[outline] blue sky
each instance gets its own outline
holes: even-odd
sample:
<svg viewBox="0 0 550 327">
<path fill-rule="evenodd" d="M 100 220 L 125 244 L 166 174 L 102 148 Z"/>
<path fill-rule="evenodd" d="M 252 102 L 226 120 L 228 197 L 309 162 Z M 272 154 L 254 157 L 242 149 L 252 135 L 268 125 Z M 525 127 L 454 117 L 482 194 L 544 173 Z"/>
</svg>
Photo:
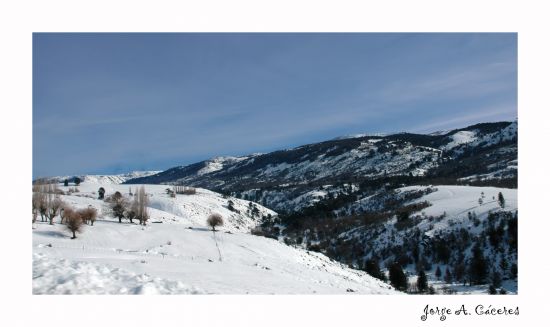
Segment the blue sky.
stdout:
<svg viewBox="0 0 550 327">
<path fill-rule="evenodd" d="M 511 120 L 517 118 L 517 34 L 383 34 L 365 33 L 343 34 L 204 34 L 187 33 L 167 34 L 33 34 L 33 177 L 93 173 L 117 173 L 135 170 L 160 170 L 221 155 L 242 155 L 257 152 L 266 152 L 329 139 L 342 135 L 367 132 L 429 132 L 461 127 L 480 122 Z"/>
</svg>

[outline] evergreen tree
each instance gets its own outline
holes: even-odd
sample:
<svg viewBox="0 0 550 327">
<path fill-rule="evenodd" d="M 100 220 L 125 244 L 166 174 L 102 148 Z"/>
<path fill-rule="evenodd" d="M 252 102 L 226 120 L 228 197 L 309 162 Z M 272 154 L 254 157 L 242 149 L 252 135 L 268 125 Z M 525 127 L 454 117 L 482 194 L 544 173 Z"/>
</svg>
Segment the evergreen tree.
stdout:
<svg viewBox="0 0 550 327">
<path fill-rule="evenodd" d="M 435 273 L 435 277 L 439 280 L 442 274 L 442 273 L 439 266 L 437 266 Z"/>
<path fill-rule="evenodd" d="M 504 208 L 505 206 L 505 200 L 501 192 L 499 192 L 498 195 L 498 202 L 501 208 Z"/>
<path fill-rule="evenodd" d="M 449 267 L 447 267 L 445 273 L 444 279 L 447 284 L 453 283 L 452 282 L 452 277 L 451 273 L 449 269 Z"/>
<path fill-rule="evenodd" d="M 99 195 L 98 199 L 104 199 L 105 189 L 102 187 L 100 187 L 98 191 L 98 195 Z"/>
<path fill-rule="evenodd" d="M 464 281 L 464 277 L 466 269 L 465 264 L 462 262 L 458 262 L 454 267 L 453 274 L 454 272 L 455 280 L 458 282 Z"/>
<path fill-rule="evenodd" d="M 377 278 L 381 280 L 386 281 L 386 277 L 382 271 L 380 269 L 378 262 L 378 260 L 374 259 L 370 259 L 365 262 L 364 269 L 367 273 L 373 277 Z"/>
<path fill-rule="evenodd" d="M 512 264 L 510 269 L 511 273 L 511 275 L 513 278 L 517 277 L 518 272 L 518 268 L 516 263 Z"/>
<path fill-rule="evenodd" d="M 497 293 L 497 291 L 494 285 L 491 284 L 489 288 L 488 293 L 492 295 L 496 295 Z"/>
<path fill-rule="evenodd" d="M 501 286 L 502 282 L 502 280 L 500 274 L 496 271 L 494 271 L 491 277 L 492 285 L 493 285 L 498 288 L 499 287 Z"/>
<path fill-rule="evenodd" d="M 395 287 L 397 289 L 402 291 L 406 291 L 408 287 L 408 283 L 407 278 L 400 264 L 396 263 L 395 263 L 390 266 L 389 273 L 389 277 L 391 285 Z"/>
<path fill-rule="evenodd" d="M 424 293 L 429 290 L 428 289 L 427 277 L 424 271 L 422 270 L 421 270 L 417 278 L 417 286 L 419 293 Z"/>
<path fill-rule="evenodd" d="M 68 179 L 64 179 L 64 186 L 67 187 L 69 183 Z"/>
<path fill-rule="evenodd" d="M 472 251 L 472 258 L 470 261 L 469 272 L 470 280 L 470 284 L 476 285 L 485 283 L 487 276 L 487 262 L 484 256 L 480 246 L 477 242 Z"/>
<path fill-rule="evenodd" d="M 509 266 L 508 262 L 505 257 L 502 257 L 502 258 L 500 262 L 500 267 L 503 272 L 507 272 L 509 270 Z"/>
<path fill-rule="evenodd" d="M 231 200 L 228 200 L 228 209 L 231 211 L 235 211 L 234 204 L 235 203 Z"/>
</svg>

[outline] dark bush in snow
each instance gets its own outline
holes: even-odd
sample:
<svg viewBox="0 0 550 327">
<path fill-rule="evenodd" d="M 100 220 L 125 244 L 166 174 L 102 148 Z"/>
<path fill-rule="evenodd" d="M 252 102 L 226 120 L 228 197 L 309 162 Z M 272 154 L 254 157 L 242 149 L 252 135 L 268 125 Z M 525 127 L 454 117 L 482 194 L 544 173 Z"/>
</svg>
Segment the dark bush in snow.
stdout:
<svg viewBox="0 0 550 327">
<path fill-rule="evenodd" d="M 218 213 L 212 213 L 207 219 L 207 223 L 212 229 L 214 232 L 216 226 L 222 226 L 224 222 L 223 221 L 223 217 Z"/>
</svg>

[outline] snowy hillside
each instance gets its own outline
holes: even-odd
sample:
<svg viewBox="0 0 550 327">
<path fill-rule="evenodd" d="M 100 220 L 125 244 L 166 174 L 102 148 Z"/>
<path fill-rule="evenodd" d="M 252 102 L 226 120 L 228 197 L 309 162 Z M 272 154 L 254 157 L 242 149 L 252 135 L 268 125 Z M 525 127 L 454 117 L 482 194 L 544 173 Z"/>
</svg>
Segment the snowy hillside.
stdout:
<svg viewBox="0 0 550 327">
<path fill-rule="evenodd" d="M 488 286 L 491 282 L 503 287 L 507 293 L 517 293 L 517 190 L 492 187 L 457 186 L 438 185 L 434 186 L 408 186 L 362 198 L 335 211 L 339 218 L 322 218 L 322 212 L 313 212 L 308 215 L 318 218 L 309 220 L 304 216 L 295 215 L 284 219 L 277 224 L 285 226 L 284 233 L 288 243 L 320 251 L 338 260 L 360 268 L 368 261 L 373 260 L 382 267 L 387 267 L 396 262 L 400 263 L 409 279 L 410 286 L 415 284 L 419 269 L 425 270 L 429 282 L 439 293 L 487 293 Z M 476 247 L 480 249 L 480 259 L 483 263 L 479 275 L 480 282 L 469 285 L 478 276 L 471 273 Z M 294 227 L 294 221 L 300 217 L 305 220 L 304 227 Z"/>
<path fill-rule="evenodd" d="M 430 236 L 439 231 L 462 227 L 467 228 L 474 228 L 473 224 L 468 218 L 468 212 L 473 213 L 482 221 L 486 219 L 491 212 L 506 211 L 516 212 L 517 208 L 517 189 L 504 189 L 492 187 L 445 186 L 435 186 L 436 191 L 410 202 L 415 203 L 426 201 L 431 205 L 420 211 L 422 217 L 446 215 L 440 222 L 434 223 L 432 227 L 426 220 L 417 226 L 422 230 L 426 231 L 425 235 Z M 498 205 L 498 193 L 502 193 L 506 201 L 503 209 Z M 404 191 L 425 189 L 425 187 L 412 186 L 399 189 L 399 191 Z"/>
<path fill-rule="evenodd" d="M 205 220 L 211 213 L 218 212 L 225 218 L 225 230 L 234 231 L 248 231 L 257 225 L 262 216 L 277 215 L 274 211 L 252 202 L 234 198 L 224 197 L 220 194 L 203 189 L 196 189 L 196 194 L 180 195 L 173 198 L 166 193 L 167 185 L 146 185 L 145 189 L 149 199 L 149 207 L 152 223 L 158 223 L 165 222 L 173 224 L 181 224 L 187 226 L 206 226 Z M 129 192 L 135 193 L 140 185 L 101 184 L 94 181 L 84 181 L 77 188 L 79 192 L 61 196 L 65 202 L 76 207 L 84 207 L 91 205 L 99 209 L 108 217 L 109 211 L 107 204 L 100 200 L 97 200 L 99 187 L 104 187 L 106 196 L 118 192 L 130 199 Z M 58 185 L 60 189 L 67 192 L 75 186 Z M 233 202 L 234 211 L 229 209 L 229 201 Z M 258 210 L 252 212 L 254 207 Z"/>
<path fill-rule="evenodd" d="M 314 294 L 360 293 L 365 294 L 390 294 L 397 293 L 391 287 L 361 271 L 351 269 L 320 254 L 288 246 L 273 239 L 251 235 L 250 229 L 258 224 L 260 218 L 277 213 L 259 205 L 246 201 L 222 196 L 204 189 L 197 189 L 196 194 L 179 195 L 172 199 L 165 191 L 166 185 L 144 185 L 150 201 L 150 220 L 147 226 L 120 222 L 113 218 L 105 202 L 97 199 L 97 189 L 105 187 L 106 196 L 118 191 L 126 195 L 130 192 L 129 185 L 99 184 L 88 180 L 78 186 L 79 192 L 61 196 L 65 202 L 79 208 L 92 206 L 100 210 L 100 217 L 93 226 L 85 225 L 82 233 L 74 239 L 56 217 L 54 226 L 39 220 L 33 225 L 33 294 L 40 294 L 219 294 Z M 216 234 L 206 227 L 205 218 L 212 212 L 221 213 L 225 218 L 225 223 Z M 226 206 L 229 200 L 234 202 L 233 211 Z M 68 187 L 59 186 L 63 191 L 68 191 Z"/>
<path fill-rule="evenodd" d="M 388 135 L 360 134 L 268 153 L 237 157 L 219 157 L 186 166 L 175 167 L 154 175 L 129 180 L 125 183 L 176 184 L 192 185 L 226 193 L 260 203 L 277 211 L 295 211 L 317 203 L 320 197 L 311 195 L 321 187 L 334 186 L 334 190 L 325 189 L 330 193 L 334 193 L 346 183 L 357 185 L 375 180 L 382 181 L 391 178 L 397 179 L 408 178 L 417 181 L 424 179 L 436 179 L 458 184 L 476 183 L 480 185 L 507 186 L 517 186 L 517 121 L 512 122 L 482 123 L 442 133 L 423 134 L 401 133 Z"/>
<path fill-rule="evenodd" d="M 100 219 L 76 240 L 68 240 L 62 226 L 37 223 L 34 233 L 36 292 L 65 292 L 71 286 L 46 289 L 61 274 L 73 274 L 66 282 L 96 285 L 85 292 L 97 292 L 101 285 L 113 285 L 112 293 L 338 293 L 346 292 L 379 293 L 392 292 L 382 281 L 389 280 L 397 289 L 411 293 L 487 293 L 490 285 L 492 292 L 517 293 L 517 245 L 517 121 L 478 124 L 459 129 L 429 134 L 356 135 L 264 154 L 259 153 L 238 157 L 219 157 L 162 171 L 112 176 L 83 176 L 81 186 L 62 187 L 64 202 L 79 208 L 90 206 L 100 209 Z M 115 221 L 108 204 L 97 199 L 100 185 L 108 196 L 118 191 L 128 199 L 145 183 L 151 221 L 146 227 Z M 226 220 L 221 232 L 209 233 L 205 220 L 212 213 L 220 213 Z M 112 279 L 81 280 L 84 269 L 92 276 L 106 271 Z M 236 284 L 238 271 L 251 282 L 241 287 Z M 430 289 L 416 280 L 425 272 Z M 184 195 L 184 187 L 195 186 L 197 190 Z M 205 281 L 194 278 L 196 271 L 207 276 Z M 260 276 L 268 276 L 270 283 L 260 283 Z M 169 190 L 180 187 L 182 191 L 175 196 Z M 218 276 L 221 271 L 228 273 L 228 280 Z M 75 243 L 82 252 L 76 255 Z M 154 269 L 146 262 L 155 262 Z M 215 273 L 208 270 L 215 265 Z"/>
<path fill-rule="evenodd" d="M 59 176 L 52 177 L 47 179 L 54 180 L 61 183 L 66 179 L 72 183 L 74 178 L 77 177 L 81 179 L 81 181 L 85 181 L 93 183 L 102 184 L 121 184 L 131 179 L 147 177 L 162 172 L 160 171 L 134 171 L 132 172 L 123 174 L 107 175 L 97 175 Z"/>
</svg>

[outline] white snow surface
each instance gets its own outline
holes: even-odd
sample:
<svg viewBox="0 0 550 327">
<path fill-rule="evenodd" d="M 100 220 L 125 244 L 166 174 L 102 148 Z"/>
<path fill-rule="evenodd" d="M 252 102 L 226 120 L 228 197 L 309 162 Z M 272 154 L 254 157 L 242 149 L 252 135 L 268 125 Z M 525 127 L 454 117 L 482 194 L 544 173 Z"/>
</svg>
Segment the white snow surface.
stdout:
<svg viewBox="0 0 550 327">
<path fill-rule="evenodd" d="M 438 190 L 411 202 L 429 201 L 432 205 L 421 211 L 428 215 L 439 215 L 446 211 L 447 216 L 452 216 L 456 217 L 465 214 L 469 211 L 474 212 L 479 216 L 481 216 L 500 209 L 497 199 L 499 192 L 502 193 L 505 200 L 505 210 L 510 211 L 517 210 L 517 189 L 512 189 L 492 187 L 458 186 L 454 185 L 438 185 L 433 187 Z M 425 188 L 421 186 L 411 186 L 398 189 L 404 191 Z M 483 203 L 479 204 L 479 200 L 483 195 Z"/>
<path fill-rule="evenodd" d="M 451 140 L 447 145 L 445 145 L 444 149 L 451 149 L 459 145 L 473 142 L 476 138 L 476 132 L 470 131 L 459 131 L 450 136 Z"/>
<path fill-rule="evenodd" d="M 102 200 L 97 200 L 93 193 L 101 186 L 106 189 L 106 195 L 119 191 L 127 194 L 130 186 L 134 191 L 136 185 L 98 184 L 84 181 L 79 187 L 80 193 L 64 196 L 62 200 L 77 207 L 93 206 L 101 210 L 101 217 L 93 226 L 86 225 L 75 240 L 56 217 L 54 226 L 38 221 L 33 227 L 33 294 L 314 294 L 398 294 L 390 286 L 369 276 L 364 272 L 349 268 L 321 254 L 291 247 L 272 239 L 251 235 L 247 230 L 258 223 L 257 219 L 245 212 L 249 202 L 232 198 L 241 214 L 232 213 L 223 205 L 229 200 L 216 193 L 201 189 L 194 195 L 177 195 L 176 200 L 165 195 L 165 185 L 144 185 L 151 201 L 151 221 L 146 227 L 126 222 L 120 223 L 112 217 Z M 226 224 L 214 233 L 205 226 L 206 214 L 219 211 L 226 219 Z M 275 213 L 256 204 L 262 214 Z"/>
<path fill-rule="evenodd" d="M 419 226 L 419 228 L 426 230 L 426 235 L 431 236 L 437 231 L 449 228 L 451 224 L 458 226 L 462 225 L 466 228 L 473 228 L 472 224 L 468 219 L 468 212 L 474 213 L 482 220 L 486 218 L 489 213 L 498 211 L 502 209 L 508 211 L 517 211 L 517 189 L 511 189 L 492 187 L 479 187 L 467 186 L 439 185 L 435 187 L 437 191 L 410 202 L 415 203 L 424 201 L 428 201 L 431 205 L 420 212 L 423 216 L 435 216 L 446 215 L 445 219 L 433 224 L 433 228 L 428 229 L 430 221 L 423 221 Z M 498 199 L 498 192 L 502 193 L 505 200 L 505 204 L 504 208 L 499 207 Z M 404 191 L 422 188 L 417 186 L 412 186 L 399 189 Z M 482 198 L 482 204 L 478 203 L 480 198 Z"/>
<path fill-rule="evenodd" d="M 103 184 L 121 184 L 128 180 L 136 178 L 150 176 L 161 172 L 163 171 L 134 171 L 129 173 L 112 175 L 77 175 L 82 181 L 86 181 L 90 183 Z M 60 176 L 54 177 L 52 178 L 61 182 L 66 179 L 72 179 L 75 175 L 69 176 Z"/>
<path fill-rule="evenodd" d="M 198 177 L 199 176 L 217 171 L 223 169 L 225 164 L 230 164 L 242 161 L 251 157 L 248 156 L 238 157 L 228 156 L 224 157 L 215 157 L 205 162 L 205 166 L 197 172 Z M 253 156 L 255 155 L 250 155 Z"/>
</svg>

